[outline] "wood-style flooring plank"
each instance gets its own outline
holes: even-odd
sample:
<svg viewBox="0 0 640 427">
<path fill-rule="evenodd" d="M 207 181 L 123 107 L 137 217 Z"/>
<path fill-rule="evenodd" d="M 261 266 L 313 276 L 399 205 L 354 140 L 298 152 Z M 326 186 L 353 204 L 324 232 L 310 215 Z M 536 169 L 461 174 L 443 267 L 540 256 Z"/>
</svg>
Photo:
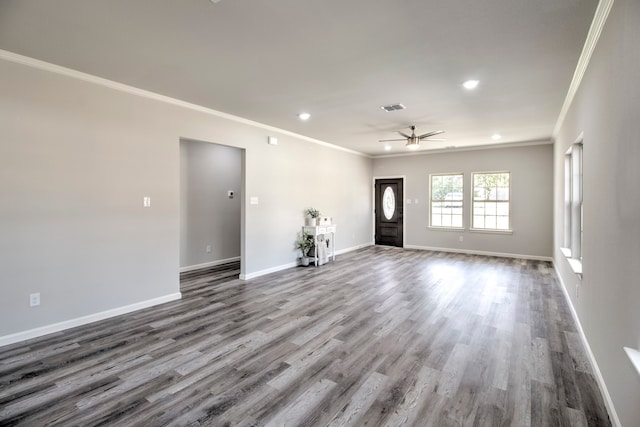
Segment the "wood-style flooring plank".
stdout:
<svg viewBox="0 0 640 427">
<path fill-rule="evenodd" d="M 375 246 L 338 256 L 336 261 L 317 267 L 299 267 L 240 282 L 238 262 L 181 274 L 181 300 L 0 348 L 0 425 L 49 426 L 328 426 L 607 426 L 611 424 L 587 356 L 550 262 L 413 250 Z"/>
</svg>

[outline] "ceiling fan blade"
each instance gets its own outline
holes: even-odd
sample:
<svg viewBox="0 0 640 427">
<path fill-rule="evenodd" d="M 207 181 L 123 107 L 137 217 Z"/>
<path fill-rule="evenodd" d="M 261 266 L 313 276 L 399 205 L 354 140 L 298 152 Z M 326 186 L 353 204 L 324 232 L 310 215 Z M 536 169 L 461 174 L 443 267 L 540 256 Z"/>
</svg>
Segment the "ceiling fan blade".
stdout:
<svg viewBox="0 0 640 427">
<path fill-rule="evenodd" d="M 435 131 L 429 132 L 419 136 L 420 140 L 421 139 L 436 135 L 443 133 L 445 132 L 441 130 L 437 130 L 439 131 Z"/>
<path fill-rule="evenodd" d="M 383 142 L 398 141 L 406 141 L 406 139 L 386 139 L 384 140 L 379 140 L 379 142 Z"/>
<path fill-rule="evenodd" d="M 398 131 L 399 134 L 405 138 L 407 138 L 407 139 L 411 138 L 411 136 L 404 133 L 400 131 Z"/>
<path fill-rule="evenodd" d="M 446 139 L 440 138 L 429 138 L 425 139 L 422 139 L 422 141 L 446 141 Z"/>
</svg>

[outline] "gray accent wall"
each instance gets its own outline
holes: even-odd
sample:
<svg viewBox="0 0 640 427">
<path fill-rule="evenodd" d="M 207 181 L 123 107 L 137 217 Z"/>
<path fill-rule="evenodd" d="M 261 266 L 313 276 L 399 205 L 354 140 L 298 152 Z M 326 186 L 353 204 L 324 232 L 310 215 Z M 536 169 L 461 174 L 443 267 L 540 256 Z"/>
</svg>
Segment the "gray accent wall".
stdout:
<svg viewBox="0 0 640 427">
<path fill-rule="evenodd" d="M 0 60 L 0 327 L 0 338 L 84 318 L 162 298 L 179 292 L 180 234 L 180 140 L 187 139 L 228 145 L 244 150 L 244 191 L 241 202 L 242 227 L 240 249 L 243 260 L 241 271 L 245 278 L 294 264 L 298 255 L 293 245 L 304 220 L 303 209 L 312 205 L 334 218 L 338 225 L 336 249 L 345 250 L 371 243 L 371 158 L 311 142 L 298 136 L 222 114 L 133 94 L 111 83 L 97 84 L 91 78 L 70 76 L 67 71 L 50 71 L 51 67 Z M 29 308 L 29 293 L 41 293 L 41 306 Z M 278 146 L 267 145 L 268 135 L 278 137 Z M 151 197 L 151 207 L 143 208 L 144 196 Z M 258 197 L 258 205 L 249 204 L 249 197 Z"/>
<path fill-rule="evenodd" d="M 405 247 L 432 248 L 457 251 L 529 256 L 533 258 L 550 258 L 552 254 L 552 230 L 553 148 L 550 143 L 528 146 L 441 152 L 414 156 L 403 156 L 374 159 L 374 177 L 405 176 L 404 200 Z M 470 187 L 471 173 L 505 171 L 511 172 L 511 222 L 512 234 L 502 234 L 470 231 Z M 437 230 L 429 228 L 429 174 L 464 173 L 464 218 L 466 231 Z"/>
<path fill-rule="evenodd" d="M 554 159 L 555 180 L 554 189 L 554 258 L 558 271 L 577 314 L 622 426 L 640 426 L 640 378 L 623 351 L 623 346 L 640 349 L 640 86 L 637 80 L 640 75 L 640 2 L 636 0 L 615 0 L 610 13 L 571 107 L 557 135 Z M 559 248 L 563 245 L 564 153 L 583 134 L 583 210 L 584 226 L 582 247 L 583 265 L 582 281 L 572 270 Z"/>
<path fill-rule="evenodd" d="M 198 141 L 184 141 L 180 141 L 180 267 L 191 267 L 240 257 L 242 181 L 242 151 L 238 148 Z M 234 191 L 232 199 L 228 195 L 228 191 Z"/>
</svg>

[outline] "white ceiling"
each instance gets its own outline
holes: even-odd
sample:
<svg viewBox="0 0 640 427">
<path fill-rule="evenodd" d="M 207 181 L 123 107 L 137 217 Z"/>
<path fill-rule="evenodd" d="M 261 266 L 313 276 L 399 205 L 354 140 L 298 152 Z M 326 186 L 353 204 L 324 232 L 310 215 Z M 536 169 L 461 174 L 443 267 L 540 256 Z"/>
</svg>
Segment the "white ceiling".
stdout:
<svg viewBox="0 0 640 427">
<path fill-rule="evenodd" d="M 221 0 L 218 4 L 207 0 L 0 0 L 0 49 L 17 53 L 228 113 L 371 155 L 407 152 L 400 141 L 387 153 L 379 139 L 391 139 L 414 123 L 418 134 L 443 129 L 445 142 L 422 142 L 422 150 L 492 144 L 491 135 L 498 131 L 503 137 L 499 143 L 518 143 L 550 139 L 597 6 L 597 0 L 253 0 Z M 472 93 L 461 88 L 463 80 L 480 79 L 480 85 Z M 408 109 L 385 113 L 380 106 L 402 102 Z M 308 122 L 300 122 L 295 115 L 303 110 L 313 114 Z"/>
</svg>

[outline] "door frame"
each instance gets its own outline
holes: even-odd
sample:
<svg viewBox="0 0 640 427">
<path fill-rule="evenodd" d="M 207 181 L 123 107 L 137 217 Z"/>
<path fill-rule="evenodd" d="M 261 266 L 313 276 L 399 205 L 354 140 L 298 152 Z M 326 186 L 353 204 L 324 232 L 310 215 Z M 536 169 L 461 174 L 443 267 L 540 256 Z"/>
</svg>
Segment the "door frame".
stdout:
<svg viewBox="0 0 640 427">
<path fill-rule="evenodd" d="M 381 179 L 402 179 L 403 183 L 403 197 L 402 201 L 403 223 L 402 227 L 403 231 L 403 235 L 402 248 L 406 248 L 406 238 L 403 236 L 406 236 L 406 216 L 404 212 L 406 212 L 406 205 L 407 183 L 406 175 L 387 175 L 383 176 L 373 176 L 371 189 L 372 193 L 372 208 L 371 212 L 372 218 L 372 243 L 375 247 L 375 229 L 376 225 L 375 210 L 375 186 L 376 180 Z"/>
</svg>

